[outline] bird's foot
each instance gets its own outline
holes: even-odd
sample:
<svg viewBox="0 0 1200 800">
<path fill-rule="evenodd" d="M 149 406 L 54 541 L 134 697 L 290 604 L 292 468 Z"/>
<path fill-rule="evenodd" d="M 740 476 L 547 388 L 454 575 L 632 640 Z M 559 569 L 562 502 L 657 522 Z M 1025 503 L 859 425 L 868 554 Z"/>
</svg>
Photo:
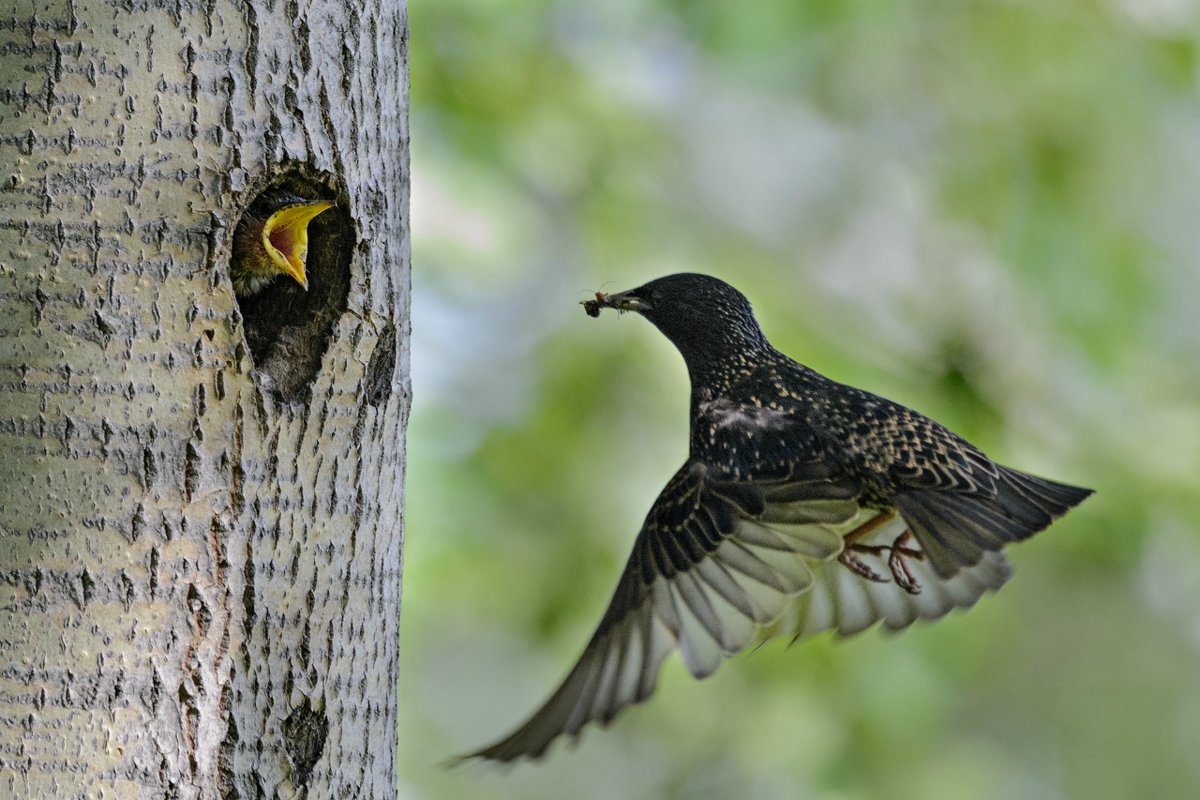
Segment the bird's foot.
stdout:
<svg viewBox="0 0 1200 800">
<path fill-rule="evenodd" d="M 887 553 L 887 565 L 891 574 L 891 580 L 898 586 L 910 594 L 919 594 L 922 587 L 911 572 L 905 559 L 910 558 L 923 561 L 925 555 L 920 551 L 906 545 L 911 539 L 911 532 L 906 530 L 889 545 L 868 545 L 853 541 L 849 541 L 838 558 L 839 562 L 858 575 L 874 582 L 886 583 L 889 579 L 877 572 L 855 555 L 859 553 L 882 558 Z"/>
<path fill-rule="evenodd" d="M 854 552 L 865 552 L 869 553 L 877 549 L 862 545 L 851 544 L 846 546 L 838 557 L 838 561 L 856 574 L 872 582 L 886 583 L 888 580 L 858 558 Z"/>
<path fill-rule="evenodd" d="M 911 531 L 906 529 L 893 543 L 889 548 L 890 552 L 887 563 L 896 584 L 910 594 L 918 594 L 921 590 L 921 586 L 911 572 L 905 558 L 912 558 L 916 560 L 923 560 L 924 554 L 920 551 L 904 545 L 912 538 Z"/>
</svg>

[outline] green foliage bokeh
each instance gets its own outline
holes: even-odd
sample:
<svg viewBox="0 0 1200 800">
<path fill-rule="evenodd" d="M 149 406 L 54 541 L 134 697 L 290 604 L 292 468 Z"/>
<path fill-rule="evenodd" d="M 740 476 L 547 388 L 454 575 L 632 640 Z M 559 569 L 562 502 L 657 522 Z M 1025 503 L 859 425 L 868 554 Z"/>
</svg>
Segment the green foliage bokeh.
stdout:
<svg viewBox="0 0 1200 800">
<path fill-rule="evenodd" d="M 999 2 L 620 0 L 602 2 L 415 0 L 411 4 L 414 258 L 413 367 L 399 737 L 404 798 L 1200 798 L 1200 792 L 1200 210 L 1200 7 L 1186 0 Z M 577 301 L 682 269 L 717 274 L 745 291 L 775 346 L 830 376 L 883 394 L 933 415 L 1009 465 L 1097 489 L 1097 495 L 1053 529 L 1010 551 L 1017 576 L 974 609 L 891 637 L 875 631 L 841 642 L 829 637 L 734 658 L 709 680 L 695 683 L 670 659 L 655 698 L 534 767 L 441 769 L 445 757 L 487 743 L 532 712 L 568 669 L 598 620 L 647 507 L 686 452 L 687 383 L 681 360 L 655 330 L 632 315 L 587 319 Z"/>
</svg>

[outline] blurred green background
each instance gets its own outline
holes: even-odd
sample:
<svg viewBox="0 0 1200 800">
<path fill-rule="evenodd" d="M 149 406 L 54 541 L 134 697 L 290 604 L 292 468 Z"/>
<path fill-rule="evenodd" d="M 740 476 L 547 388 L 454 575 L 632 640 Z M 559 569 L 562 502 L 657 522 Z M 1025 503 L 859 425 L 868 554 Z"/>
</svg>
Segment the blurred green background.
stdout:
<svg viewBox="0 0 1200 800">
<path fill-rule="evenodd" d="M 403 798 L 1200 798 L 1200 83 L 1200 9 L 1196 0 L 992 2 L 728 0 L 411 0 L 414 267 L 413 356 L 399 730 Z M 830 376 L 880 393 L 935 416 L 1008 465 L 1095 488 L 1099 494 L 1048 532 L 1009 551 L 1018 573 L 1005 589 L 969 611 L 901 633 L 773 646 L 732 659 L 713 678 L 696 683 L 670 658 L 656 697 L 532 767 L 442 769 L 445 757 L 491 742 L 529 714 L 567 672 L 598 620 L 647 508 L 686 453 L 687 381 L 681 359 L 650 325 L 633 315 L 586 318 L 578 301 L 682 269 L 717 274 L 745 291 L 775 346 Z"/>
</svg>

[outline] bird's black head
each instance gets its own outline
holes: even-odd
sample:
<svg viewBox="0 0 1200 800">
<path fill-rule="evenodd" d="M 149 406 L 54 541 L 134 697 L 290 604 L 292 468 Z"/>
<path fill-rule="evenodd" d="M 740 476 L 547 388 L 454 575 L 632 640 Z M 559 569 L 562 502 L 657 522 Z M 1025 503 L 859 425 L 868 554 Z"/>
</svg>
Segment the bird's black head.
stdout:
<svg viewBox="0 0 1200 800">
<path fill-rule="evenodd" d="M 753 314 L 748 300 L 737 289 L 720 280 L 703 274 L 681 273 L 659 278 L 635 289 L 613 294 L 597 293 L 597 300 L 584 302 L 590 314 L 597 315 L 600 308 L 613 308 L 619 311 L 636 311 L 655 325 L 680 351 L 694 375 L 697 369 L 723 364 L 769 347 Z"/>
</svg>

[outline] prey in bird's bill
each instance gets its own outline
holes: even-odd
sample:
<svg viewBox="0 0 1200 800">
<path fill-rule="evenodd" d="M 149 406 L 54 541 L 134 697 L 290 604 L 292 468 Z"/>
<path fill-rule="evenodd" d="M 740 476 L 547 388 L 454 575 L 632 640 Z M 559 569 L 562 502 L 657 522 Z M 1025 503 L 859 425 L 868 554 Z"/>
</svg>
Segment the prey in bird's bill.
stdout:
<svg viewBox="0 0 1200 800">
<path fill-rule="evenodd" d="M 763 334 L 746 298 L 726 282 L 701 274 L 675 274 L 626 292 L 603 294 L 582 303 L 591 317 L 606 308 L 640 313 L 674 344 L 686 362 L 691 384 L 689 456 L 651 506 L 608 607 L 578 661 L 550 698 L 526 721 L 502 740 L 463 757 L 505 762 L 539 758 L 558 736 L 576 737 L 588 723 L 608 724 L 626 706 L 645 701 L 655 689 L 662 662 L 675 650 L 695 678 L 710 676 L 727 656 L 772 637 L 802 638 L 829 629 L 848 636 L 880 622 L 891 631 L 973 605 L 983 593 L 998 589 L 1011 574 L 1003 549 L 1040 531 L 1092 493 L 1088 490 L 1030 475 L 993 462 L 975 446 L 920 413 L 876 395 L 831 380 L 774 349 Z"/>
<path fill-rule="evenodd" d="M 594 318 L 599 317 L 601 309 L 607 301 L 607 294 L 601 291 L 594 292 L 595 300 L 590 300 L 582 301 L 581 304 L 588 315 Z"/>
</svg>

